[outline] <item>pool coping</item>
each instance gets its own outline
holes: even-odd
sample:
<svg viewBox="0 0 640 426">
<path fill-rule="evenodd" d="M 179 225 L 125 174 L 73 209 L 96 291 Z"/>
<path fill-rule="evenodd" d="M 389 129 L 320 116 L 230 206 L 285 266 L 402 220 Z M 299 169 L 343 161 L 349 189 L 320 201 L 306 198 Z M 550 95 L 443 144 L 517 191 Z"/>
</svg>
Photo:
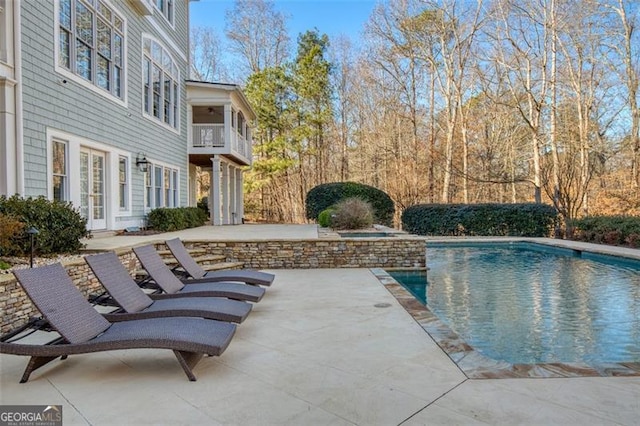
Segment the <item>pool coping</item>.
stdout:
<svg viewBox="0 0 640 426">
<path fill-rule="evenodd" d="M 426 306 L 421 303 L 383 268 L 370 268 L 370 270 L 379 281 L 459 368 L 469 379 L 536 378 L 604 377 L 627 377 L 640 376 L 640 362 L 595 364 L 579 363 L 512 364 L 505 361 L 495 360 L 482 354 L 467 343 L 447 325 L 443 322 Z"/>
</svg>

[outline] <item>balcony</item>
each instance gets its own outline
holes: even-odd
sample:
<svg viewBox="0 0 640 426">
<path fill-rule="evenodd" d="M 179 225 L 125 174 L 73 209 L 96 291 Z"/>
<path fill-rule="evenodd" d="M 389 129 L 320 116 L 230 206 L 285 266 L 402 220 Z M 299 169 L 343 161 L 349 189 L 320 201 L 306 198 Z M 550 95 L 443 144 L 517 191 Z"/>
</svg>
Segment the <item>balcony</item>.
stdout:
<svg viewBox="0 0 640 426">
<path fill-rule="evenodd" d="M 234 129 L 230 129 L 228 138 L 224 138 L 226 133 L 224 124 L 193 124 L 191 131 L 191 144 L 189 154 L 198 155 L 209 155 L 218 154 L 230 156 L 237 161 L 247 165 L 251 164 L 252 147 L 251 142 Z"/>
<path fill-rule="evenodd" d="M 197 166 L 210 167 L 213 156 L 219 156 L 239 166 L 251 166 L 252 152 L 251 123 L 255 122 L 255 114 L 238 86 L 230 84 L 187 81 L 188 115 L 190 126 L 188 132 L 189 147 L 188 145 L 189 162 Z"/>
</svg>

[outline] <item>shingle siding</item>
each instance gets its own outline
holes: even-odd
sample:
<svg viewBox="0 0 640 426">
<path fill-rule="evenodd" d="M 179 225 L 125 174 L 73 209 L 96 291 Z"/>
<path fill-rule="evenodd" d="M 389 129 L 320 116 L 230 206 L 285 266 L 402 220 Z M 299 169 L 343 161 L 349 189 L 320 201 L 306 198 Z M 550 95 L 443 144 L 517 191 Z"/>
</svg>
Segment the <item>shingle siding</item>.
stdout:
<svg viewBox="0 0 640 426">
<path fill-rule="evenodd" d="M 25 0 L 21 3 L 22 33 L 22 51 L 25 176 L 25 195 L 47 195 L 46 155 L 47 129 L 54 129 L 116 148 L 130 152 L 132 161 L 131 185 L 132 189 L 132 218 L 143 217 L 144 177 L 135 167 L 135 154 L 143 151 L 149 158 L 180 168 L 180 202 L 184 205 L 187 201 L 188 161 L 187 150 L 186 93 L 184 81 L 188 76 L 187 63 L 179 53 L 173 51 L 171 43 L 165 43 L 165 47 L 171 51 L 180 70 L 180 103 L 179 134 L 169 130 L 160 124 L 142 116 L 142 33 L 150 34 L 160 41 L 164 40 L 152 24 L 154 20 L 182 51 L 182 55 L 188 55 L 187 1 L 175 1 L 175 30 L 157 12 L 151 17 L 141 16 L 125 1 L 111 1 L 111 4 L 126 21 L 126 106 L 121 105 L 91 90 L 55 71 L 55 1 Z"/>
</svg>

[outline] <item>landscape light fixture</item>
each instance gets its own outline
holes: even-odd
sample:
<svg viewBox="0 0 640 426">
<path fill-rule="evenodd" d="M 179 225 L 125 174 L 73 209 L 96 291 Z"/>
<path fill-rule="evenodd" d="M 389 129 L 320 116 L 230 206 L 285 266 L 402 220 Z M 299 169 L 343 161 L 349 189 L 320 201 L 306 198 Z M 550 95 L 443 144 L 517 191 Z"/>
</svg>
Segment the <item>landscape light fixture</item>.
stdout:
<svg viewBox="0 0 640 426">
<path fill-rule="evenodd" d="M 31 248 L 30 255 L 30 268 L 33 268 L 34 250 L 34 239 L 35 235 L 39 234 L 39 230 L 32 226 L 26 230 L 26 232 L 30 237 L 30 250 Z"/>
<path fill-rule="evenodd" d="M 139 153 L 136 158 L 136 165 L 139 171 L 142 172 L 147 172 L 149 164 L 149 162 L 144 154 Z"/>
</svg>

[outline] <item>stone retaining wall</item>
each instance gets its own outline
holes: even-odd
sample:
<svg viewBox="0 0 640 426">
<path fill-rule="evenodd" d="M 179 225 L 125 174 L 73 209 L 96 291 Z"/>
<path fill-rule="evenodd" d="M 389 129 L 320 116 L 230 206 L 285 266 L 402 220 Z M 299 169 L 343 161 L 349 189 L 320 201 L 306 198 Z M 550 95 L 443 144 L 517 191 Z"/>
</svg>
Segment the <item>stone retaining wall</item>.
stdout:
<svg viewBox="0 0 640 426">
<path fill-rule="evenodd" d="M 0 275 L 0 334 L 3 334 L 26 323 L 30 317 L 41 315 L 24 292 L 12 274 L 9 275 Z M 84 260 L 74 260 L 63 264 L 74 283 L 81 291 L 87 299 L 89 295 L 103 292 L 104 290 Z M 120 260 L 129 270 L 131 274 L 138 268 L 137 264 L 137 260 L 131 250 L 126 250 L 118 253 Z"/>
<path fill-rule="evenodd" d="M 217 242 L 207 241 L 189 241 L 184 244 L 189 248 L 200 248 L 206 250 L 207 254 L 225 256 L 228 262 L 243 262 L 246 268 L 261 269 L 339 268 L 359 267 L 364 268 L 378 267 L 383 268 L 425 267 L 425 241 L 421 239 L 381 238 L 359 238 L 349 239 L 337 238 L 335 239 L 305 240 L 236 241 Z"/>
<path fill-rule="evenodd" d="M 206 255 L 225 255 L 227 262 L 242 262 L 246 268 L 259 269 L 344 268 L 405 268 L 425 266 L 425 240 L 410 238 L 375 238 L 345 239 L 334 239 L 247 241 L 229 241 L 223 242 L 201 241 L 189 241 L 184 244 L 189 248 L 200 248 L 206 250 Z M 0 276 L 0 335 L 23 324 L 31 317 L 40 315 L 12 276 Z M 78 260 L 65 263 L 65 267 L 75 283 L 85 296 L 103 291 L 102 288 L 84 260 Z M 132 251 L 127 249 L 117 251 L 121 261 L 131 273 L 140 267 Z M 157 243 L 156 248 L 165 249 L 163 243 Z"/>
</svg>

